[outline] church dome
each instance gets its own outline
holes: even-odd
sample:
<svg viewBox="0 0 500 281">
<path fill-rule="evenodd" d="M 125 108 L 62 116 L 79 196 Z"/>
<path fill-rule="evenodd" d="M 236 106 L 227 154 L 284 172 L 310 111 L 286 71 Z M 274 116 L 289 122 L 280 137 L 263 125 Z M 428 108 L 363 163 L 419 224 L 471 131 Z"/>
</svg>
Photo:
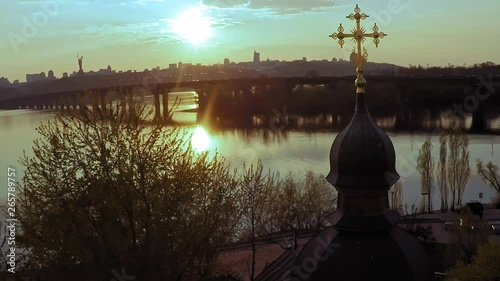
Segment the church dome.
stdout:
<svg viewBox="0 0 500 281">
<path fill-rule="evenodd" d="M 398 181 L 399 176 L 395 168 L 395 151 L 392 143 L 388 135 L 373 121 L 371 117 L 365 101 L 365 93 L 356 94 L 356 106 L 354 115 L 347 127 L 338 134 L 333 143 L 330 153 L 330 172 L 326 178 L 334 187 L 350 187 L 358 189 L 369 189 L 386 188 L 391 186 Z"/>
</svg>

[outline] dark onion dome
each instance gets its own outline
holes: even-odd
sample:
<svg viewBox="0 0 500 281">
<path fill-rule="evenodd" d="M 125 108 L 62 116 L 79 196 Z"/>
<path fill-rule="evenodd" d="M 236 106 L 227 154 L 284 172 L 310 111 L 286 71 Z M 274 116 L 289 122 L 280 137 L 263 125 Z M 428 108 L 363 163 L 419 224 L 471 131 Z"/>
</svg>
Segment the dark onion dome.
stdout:
<svg viewBox="0 0 500 281">
<path fill-rule="evenodd" d="M 298 256 L 291 270 L 291 281 L 357 281 L 374 280 L 397 281 L 420 281 L 433 280 L 433 271 L 426 253 L 416 238 L 394 225 L 399 217 L 388 209 L 388 189 L 400 179 L 395 167 L 396 160 L 394 147 L 388 135 L 372 120 L 365 101 L 364 87 L 366 82 L 362 75 L 362 69 L 358 68 L 356 103 L 355 113 L 349 125 L 337 135 L 330 152 L 330 162 L 331 170 L 326 179 L 338 190 L 337 209 L 332 218 L 332 226 L 324 230 L 317 236 L 311 239 Z"/>
<path fill-rule="evenodd" d="M 388 135 L 373 121 L 371 117 L 365 101 L 365 93 L 360 94 L 356 94 L 356 106 L 354 115 L 347 127 L 338 134 L 331 148 L 330 155 L 330 164 L 331 170 L 326 179 L 337 188 L 346 187 L 350 187 L 358 189 L 386 189 L 398 181 L 399 176 L 395 168 L 395 151 L 392 143 Z"/>
<path fill-rule="evenodd" d="M 296 259 L 291 271 L 290 281 L 360 281 L 373 280 L 396 281 L 421 281 L 434 280 L 433 271 L 429 264 L 427 255 L 417 240 L 399 227 L 394 227 L 388 230 L 375 232 L 355 232 L 339 231 L 333 226 L 324 230 L 306 244 Z"/>
</svg>

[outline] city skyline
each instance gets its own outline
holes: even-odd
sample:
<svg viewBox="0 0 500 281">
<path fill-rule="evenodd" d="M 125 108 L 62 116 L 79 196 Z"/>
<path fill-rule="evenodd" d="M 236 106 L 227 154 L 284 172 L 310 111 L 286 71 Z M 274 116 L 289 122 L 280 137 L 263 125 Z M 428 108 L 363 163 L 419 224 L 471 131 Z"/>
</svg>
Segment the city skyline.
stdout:
<svg viewBox="0 0 500 281">
<path fill-rule="evenodd" d="M 362 25 L 370 31 L 374 22 L 388 35 L 380 44 L 385 47 L 376 49 L 374 44 L 368 41 L 366 45 L 370 53 L 369 61 L 389 63 L 404 66 L 415 64 L 436 66 L 472 64 L 487 61 L 500 63 L 500 54 L 495 49 L 497 37 L 487 44 L 474 44 L 489 34 L 495 34 L 495 26 L 500 26 L 500 19 L 491 17 L 483 19 L 485 6 L 490 10 L 500 7 L 500 3 L 492 0 L 485 0 L 482 6 L 446 1 L 387 0 L 375 3 L 366 1 L 330 1 L 326 0 L 302 1 L 227 0 L 179 1 L 148 0 L 114 1 L 20 0 L 0 3 L 5 8 L 0 13 L 4 21 L 0 31 L 6 40 L 0 41 L 0 51 L 4 67 L 0 69 L 0 77 L 5 76 L 11 81 L 17 80 L 24 81 L 27 73 L 38 73 L 53 70 L 59 78 L 63 72 L 78 71 L 76 52 L 85 55 L 84 70 L 98 70 L 111 65 L 115 69 L 125 70 L 132 69 L 140 70 L 158 67 L 165 68 L 171 63 L 182 62 L 208 65 L 223 63 L 224 58 L 240 62 L 252 61 L 252 54 L 255 49 L 261 53 L 261 59 L 282 60 L 290 61 L 306 57 L 310 60 L 330 59 L 334 57 L 348 60 L 353 44 L 348 40 L 341 50 L 337 43 L 328 37 L 342 22 L 347 32 L 354 27 L 354 23 L 345 18 L 357 3 L 364 12 L 370 16 Z"/>
</svg>

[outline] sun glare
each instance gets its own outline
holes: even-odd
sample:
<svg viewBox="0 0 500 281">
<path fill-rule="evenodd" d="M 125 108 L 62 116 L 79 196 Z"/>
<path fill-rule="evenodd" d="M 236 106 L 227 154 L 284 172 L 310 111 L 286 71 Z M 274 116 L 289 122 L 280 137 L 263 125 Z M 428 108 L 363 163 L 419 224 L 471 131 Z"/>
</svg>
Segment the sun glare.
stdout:
<svg viewBox="0 0 500 281">
<path fill-rule="evenodd" d="M 182 39 L 186 40 L 195 45 L 198 45 L 207 41 L 211 37 L 213 36 L 212 22 L 211 18 L 204 15 L 201 7 L 195 7 L 185 11 L 175 19 L 174 19 L 171 27 L 173 32 L 179 35 Z"/>
<path fill-rule="evenodd" d="M 208 134 L 204 128 L 200 126 L 199 126 L 197 127 L 196 127 L 193 133 L 191 140 L 192 147 L 198 152 L 202 152 L 206 150 L 210 147 L 210 138 Z"/>
</svg>

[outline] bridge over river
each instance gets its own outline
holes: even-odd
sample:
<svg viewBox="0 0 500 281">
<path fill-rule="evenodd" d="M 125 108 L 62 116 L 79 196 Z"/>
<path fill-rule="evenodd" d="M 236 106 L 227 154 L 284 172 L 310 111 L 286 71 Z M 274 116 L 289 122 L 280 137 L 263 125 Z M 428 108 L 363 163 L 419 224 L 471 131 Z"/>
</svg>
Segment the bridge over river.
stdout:
<svg viewBox="0 0 500 281">
<path fill-rule="evenodd" d="M 352 111 L 352 107 L 347 107 L 338 100 L 346 99 L 352 102 L 354 98 L 354 76 L 338 77 L 298 77 L 276 78 L 256 78 L 175 82 L 167 81 L 161 76 L 147 75 L 140 79 L 136 78 L 113 80 L 101 80 L 97 83 L 85 76 L 65 78 L 47 82 L 29 83 L 19 87 L 0 88 L 0 109 L 61 109 L 66 110 L 77 109 L 80 105 L 89 103 L 92 98 L 104 104 L 108 99 L 119 100 L 125 105 L 132 96 L 154 95 L 155 119 L 161 120 L 169 115 L 168 93 L 177 89 L 189 89 L 197 92 L 199 97 L 199 114 L 219 117 L 230 112 L 242 115 L 263 112 L 270 112 L 275 108 L 288 107 L 299 111 L 301 107 L 312 106 L 337 105 L 337 110 L 347 110 Z M 415 77 L 410 76 L 367 76 L 367 88 L 368 98 L 377 99 L 381 106 L 394 105 L 402 109 L 416 102 L 427 102 L 449 100 L 462 101 L 478 93 L 495 94 L 500 85 L 500 76 L 491 77 L 459 76 Z M 302 101 L 300 95 L 306 95 L 306 89 L 320 87 L 335 95 L 323 96 L 315 105 L 306 99 Z"/>
</svg>

